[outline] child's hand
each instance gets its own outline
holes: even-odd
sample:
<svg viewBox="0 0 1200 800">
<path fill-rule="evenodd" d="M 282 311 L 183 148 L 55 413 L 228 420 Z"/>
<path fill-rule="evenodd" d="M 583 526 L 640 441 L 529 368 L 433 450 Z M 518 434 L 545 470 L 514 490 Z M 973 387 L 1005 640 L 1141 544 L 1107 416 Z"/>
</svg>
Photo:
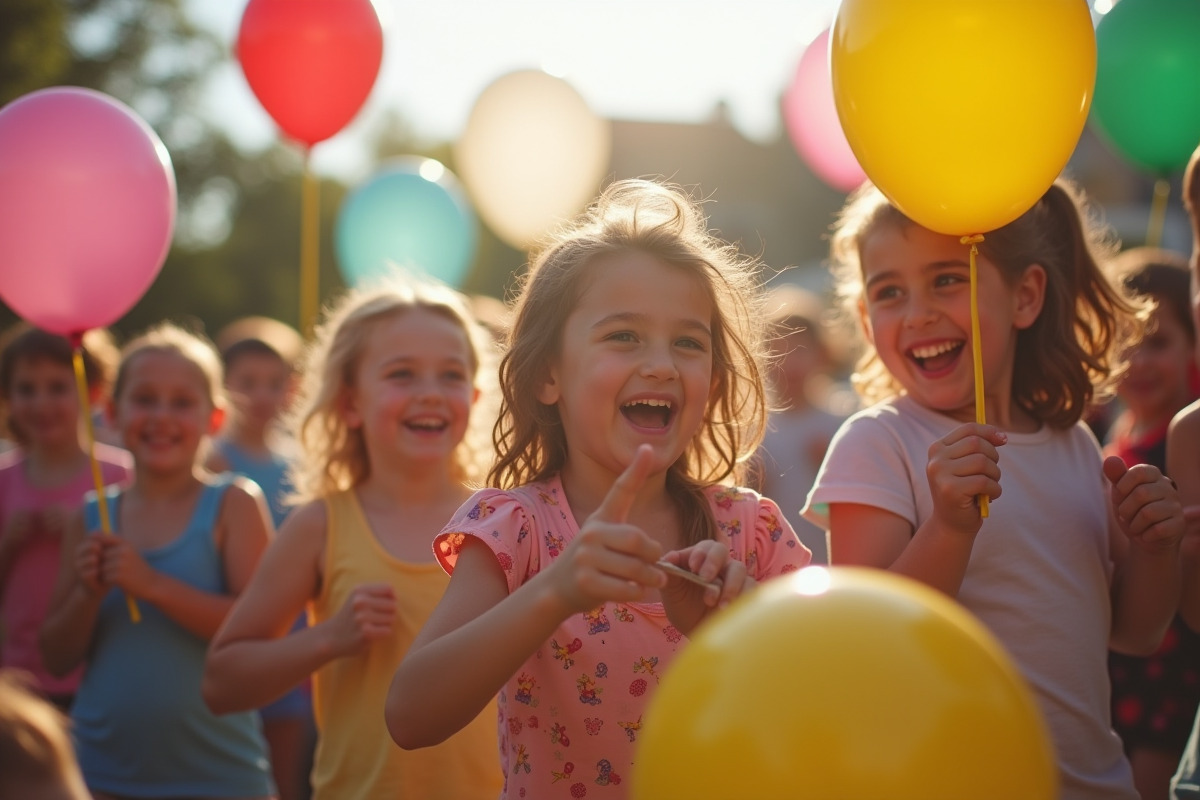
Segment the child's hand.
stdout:
<svg viewBox="0 0 1200 800">
<path fill-rule="evenodd" d="M 77 546 L 74 556 L 74 567 L 81 583 L 90 594 L 95 595 L 105 593 L 108 587 L 104 583 L 102 573 L 103 535 L 96 532 L 85 537 Z"/>
<path fill-rule="evenodd" d="M 713 610 L 725 606 L 738 596 L 756 584 L 748 575 L 745 564 L 730 557 L 728 546 L 720 542 L 708 540 L 682 550 L 669 552 L 661 559 L 682 568 L 715 585 L 707 588 L 668 573 L 668 581 L 662 592 L 664 607 L 673 625 L 686 634 Z"/>
<path fill-rule="evenodd" d="M 652 565 L 661 556 L 661 546 L 639 528 L 626 522 L 629 511 L 649 472 L 653 451 L 647 446 L 641 446 L 632 462 L 616 480 L 602 503 L 585 522 L 578 535 L 548 570 L 558 594 L 572 614 L 587 612 L 609 601 L 636 601 L 644 598 L 646 588 L 659 588 L 667 582 L 664 573 Z"/>
<path fill-rule="evenodd" d="M 992 425 L 967 422 L 931 445 L 926 470 L 934 507 L 934 515 L 943 529 L 973 537 L 981 527 L 982 520 L 976 497 L 982 494 L 993 500 L 1001 495 L 998 447 L 1007 442 L 1007 436 Z"/>
<path fill-rule="evenodd" d="M 1174 485 L 1154 465 L 1140 464 L 1127 468 L 1125 462 L 1117 456 L 1110 456 L 1104 460 L 1103 471 L 1112 485 L 1111 494 L 1112 506 L 1122 531 L 1132 540 L 1139 543 L 1144 549 L 1165 551 L 1177 549 L 1182 540 L 1186 525 L 1183 509 Z"/>
<path fill-rule="evenodd" d="M 125 540 L 117 536 L 104 534 L 87 538 L 98 540 L 101 544 L 100 575 L 104 585 L 110 587 L 118 587 L 131 596 L 140 597 L 146 596 L 150 591 L 159 574 L 148 565 L 137 549 Z"/>
<path fill-rule="evenodd" d="M 396 608 L 395 594 L 391 585 L 383 583 L 357 585 L 336 615 L 329 620 L 333 638 L 332 647 L 335 657 L 351 655 L 364 651 L 373 641 L 389 638 L 392 634 Z"/>
</svg>

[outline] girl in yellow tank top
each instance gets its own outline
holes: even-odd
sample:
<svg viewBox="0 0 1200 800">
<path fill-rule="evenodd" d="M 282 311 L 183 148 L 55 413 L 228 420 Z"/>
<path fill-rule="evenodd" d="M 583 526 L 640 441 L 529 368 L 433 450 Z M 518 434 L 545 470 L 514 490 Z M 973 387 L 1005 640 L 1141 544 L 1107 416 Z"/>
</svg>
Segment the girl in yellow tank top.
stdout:
<svg viewBox="0 0 1200 800">
<path fill-rule="evenodd" d="M 297 504 L 208 652 L 203 694 L 210 707 L 219 713 L 262 706 L 311 676 L 319 737 L 312 776 L 315 800 L 354 800 L 380 797 L 461 800 L 498 797 L 503 781 L 498 762 L 495 707 L 488 706 L 457 735 L 436 747 L 408 753 L 392 744 L 384 723 L 383 708 L 391 676 L 450 580 L 433 558 L 432 540 L 486 470 L 488 417 L 477 408 L 481 379 L 490 375 L 490 339 L 472 319 L 461 296 L 446 287 L 395 279 L 370 289 L 352 290 L 330 311 L 306 357 L 303 382 L 291 424 L 302 454 L 292 475 Z M 291 622 L 307 604 L 311 627 L 290 633 Z"/>
</svg>

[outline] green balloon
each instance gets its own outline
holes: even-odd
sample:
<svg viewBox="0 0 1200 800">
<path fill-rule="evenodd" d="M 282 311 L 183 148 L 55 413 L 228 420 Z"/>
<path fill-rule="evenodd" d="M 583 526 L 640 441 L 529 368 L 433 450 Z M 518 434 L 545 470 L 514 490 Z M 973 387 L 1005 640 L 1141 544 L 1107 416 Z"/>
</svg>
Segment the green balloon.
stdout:
<svg viewBox="0 0 1200 800">
<path fill-rule="evenodd" d="M 1183 167 L 1200 142 L 1200 0 L 1120 0 L 1097 26 L 1097 77 L 1091 116 L 1097 131 L 1133 164 L 1162 175 Z"/>
</svg>

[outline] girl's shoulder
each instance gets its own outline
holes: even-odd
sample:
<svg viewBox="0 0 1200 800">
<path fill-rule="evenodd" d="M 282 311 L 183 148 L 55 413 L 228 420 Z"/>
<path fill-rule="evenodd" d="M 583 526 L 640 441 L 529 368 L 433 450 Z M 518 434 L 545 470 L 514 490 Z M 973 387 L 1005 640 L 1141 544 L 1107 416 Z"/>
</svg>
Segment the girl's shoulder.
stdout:
<svg viewBox="0 0 1200 800">
<path fill-rule="evenodd" d="M 135 465 L 132 454 L 124 448 L 98 441 L 93 444 L 92 455 L 99 463 L 116 467 L 131 471 Z"/>
</svg>

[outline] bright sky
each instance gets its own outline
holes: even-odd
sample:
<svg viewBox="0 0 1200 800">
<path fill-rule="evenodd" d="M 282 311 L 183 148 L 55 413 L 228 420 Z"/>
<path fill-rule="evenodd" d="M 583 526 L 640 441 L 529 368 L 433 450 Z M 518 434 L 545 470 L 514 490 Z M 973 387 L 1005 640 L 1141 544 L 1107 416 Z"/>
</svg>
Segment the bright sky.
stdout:
<svg viewBox="0 0 1200 800">
<path fill-rule="evenodd" d="M 464 126 L 477 95 L 494 79 L 512 70 L 541 67 L 567 80 L 598 114 L 611 118 L 690 122 L 706 120 L 719 100 L 727 103 L 734 124 L 751 139 L 768 140 L 783 134 L 777 104 L 806 45 L 832 22 L 838 0 L 374 0 L 384 26 L 385 54 L 379 78 L 362 112 L 346 130 L 313 148 L 314 169 L 354 180 L 372 169 L 361 144 L 361 132 L 388 107 L 398 109 L 420 138 L 453 141 Z M 252 149 L 267 144 L 278 132 L 254 97 L 232 56 L 214 82 L 208 99 L 215 117 L 225 122 L 236 141 Z M 216 31 L 232 51 L 246 0 L 187 0 L 193 18 Z"/>
</svg>

